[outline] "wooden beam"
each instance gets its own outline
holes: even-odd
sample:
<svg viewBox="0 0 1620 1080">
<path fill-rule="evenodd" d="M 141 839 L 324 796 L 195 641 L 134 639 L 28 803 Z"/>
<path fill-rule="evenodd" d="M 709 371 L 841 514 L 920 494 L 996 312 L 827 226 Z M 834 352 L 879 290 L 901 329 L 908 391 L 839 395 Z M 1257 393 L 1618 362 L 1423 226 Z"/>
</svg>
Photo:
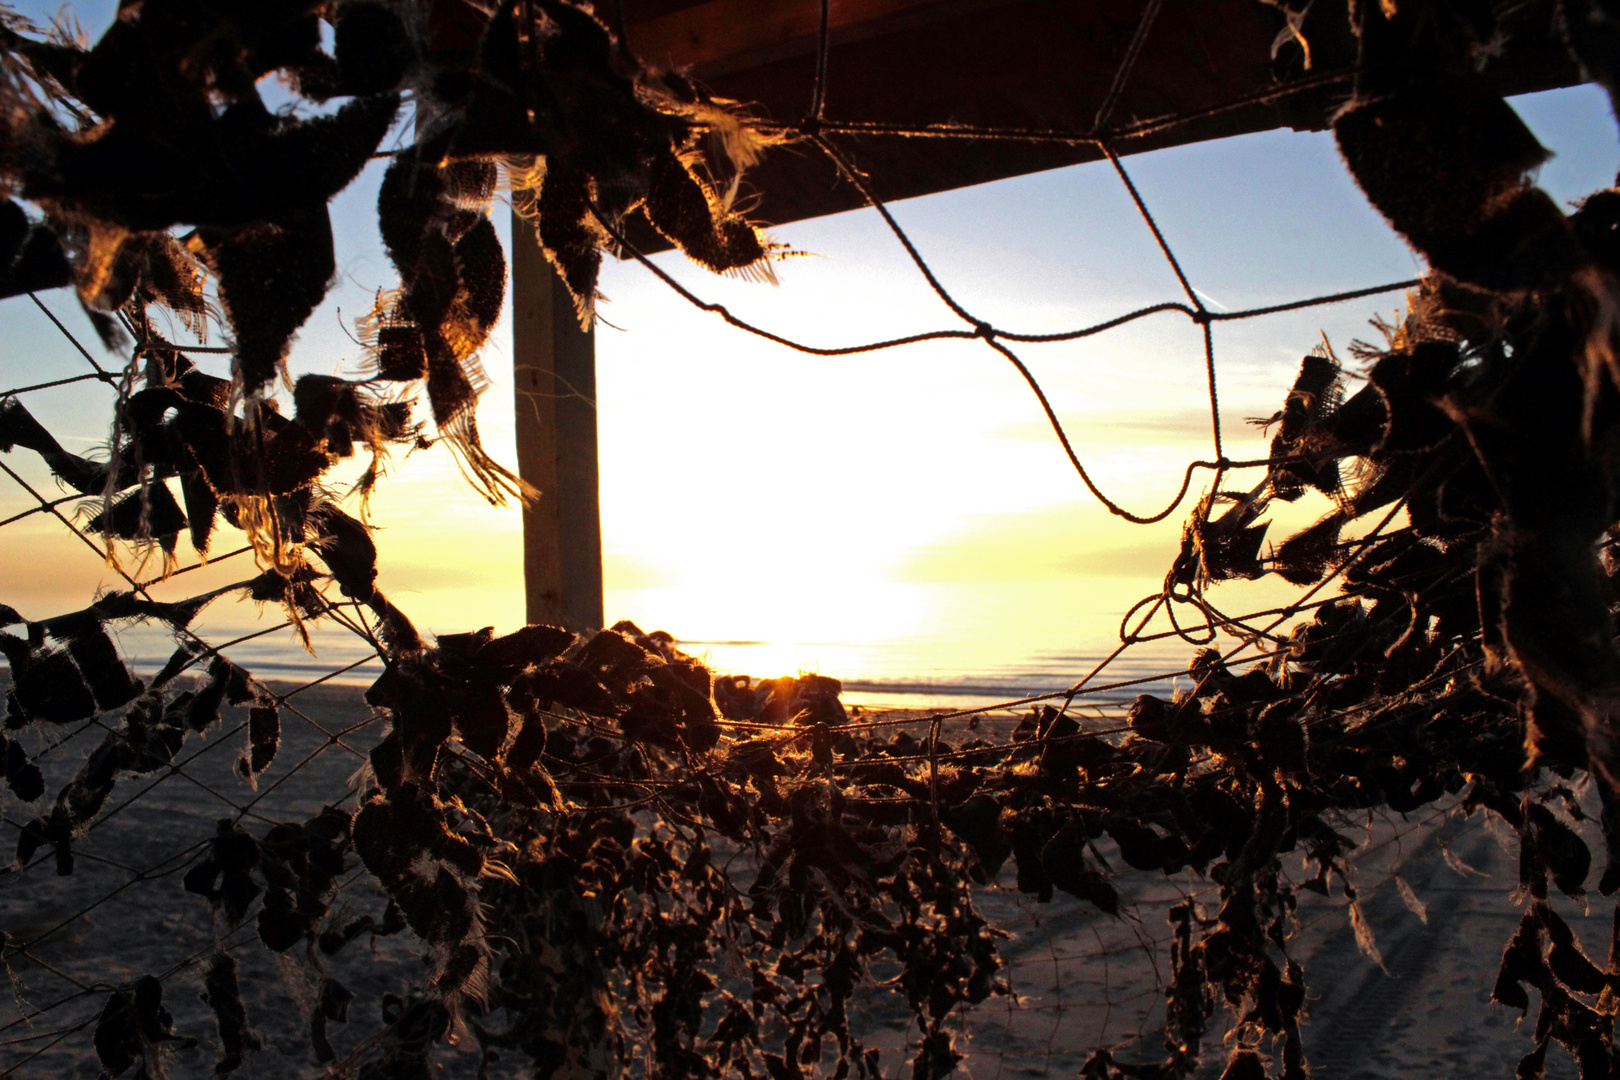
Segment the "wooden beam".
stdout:
<svg viewBox="0 0 1620 1080">
<path fill-rule="evenodd" d="M 1136 30 L 1146 0 L 828 0 L 831 43 L 823 88 L 826 121 L 900 128 L 973 128 L 1006 130 L 1007 139 L 921 138 L 881 130 L 836 132 L 831 137 L 883 200 L 903 199 L 1097 159 L 1103 155 L 1095 143 L 1060 138 L 1088 133 Z M 1343 0 L 1314 0 L 1303 31 L 1312 44 L 1313 69 L 1304 71 L 1301 56 L 1271 52 L 1285 21 L 1281 9 L 1255 0 L 1169 0 L 1143 46 L 1112 117 L 1116 128 L 1177 116 L 1182 121 L 1116 136 L 1114 149 L 1122 155 L 1278 128 L 1322 130 L 1349 95 L 1358 49 Z M 684 66 L 716 96 L 744 103 L 753 115 L 788 126 L 806 117 L 816 83 L 820 0 L 621 0 L 631 49 L 653 64 Z M 773 150 L 743 181 L 750 219 L 770 227 L 865 206 L 865 197 L 813 146 Z M 1484 70 L 1494 87 L 1505 94 L 1572 84 L 1583 77 L 1562 46 L 1551 0 L 1504 8 L 1500 26 L 1506 45 Z M 645 254 L 665 250 L 669 242 L 639 216 L 626 225 L 634 246 Z"/>
<path fill-rule="evenodd" d="M 533 226 L 514 212 L 512 219 L 513 342 L 517 456 L 520 475 L 541 492 L 539 498 L 523 510 L 526 620 L 578 630 L 601 628 L 604 622 L 598 473 L 594 333 L 580 329 L 570 294 L 538 246 Z"/>
<path fill-rule="evenodd" d="M 762 5 L 756 0 L 711 0 L 705 3 L 630 26 L 628 34 L 630 44 L 641 57 L 660 66 L 688 68 L 715 60 L 819 33 L 820 0 L 786 0 Z M 829 24 L 835 29 L 868 19 L 933 3 L 938 0 L 831 0 Z"/>
<path fill-rule="evenodd" d="M 627 31 L 628 44 L 641 58 L 658 66 L 691 70 L 703 78 L 715 78 L 735 70 L 815 50 L 819 36 L 820 0 L 780 0 L 762 5 L 758 0 L 709 0 L 705 3 L 631 24 Z M 829 29 L 832 42 L 840 44 L 903 26 L 910 27 L 1011 2 L 1007 0 L 829 0 Z"/>
</svg>

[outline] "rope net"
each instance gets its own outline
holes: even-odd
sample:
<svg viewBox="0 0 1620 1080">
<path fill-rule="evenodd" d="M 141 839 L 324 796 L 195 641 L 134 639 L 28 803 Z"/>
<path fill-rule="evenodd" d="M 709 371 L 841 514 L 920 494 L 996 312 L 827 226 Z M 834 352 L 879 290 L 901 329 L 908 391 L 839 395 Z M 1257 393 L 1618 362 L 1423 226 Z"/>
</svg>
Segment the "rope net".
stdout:
<svg viewBox="0 0 1620 1080">
<path fill-rule="evenodd" d="M 1281 81 L 1266 98 L 1352 85 L 1335 134 L 1366 194 L 1435 269 L 1426 278 L 1214 312 L 1188 278 L 1121 157 L 1134 137 L 1205 119 L 1210 111 L 1111 126 L 1162 4 L 1145 3 L 1091 131 L 892 130 L 893 137 L 1087 142 L 1106 156 L 1185 295 L 1067 333 L 1025 334 L 984 321 L 955 298 L 870 187 L 838 135 L 874 129 L 825 115 L 829 5 L 823 3 L 816 85 L 804 121 L 791 129 L 754 121 L 675 74 L 642 68 L 586 8 L 544 0 L 481 12 L 471 48 L 441 49 L 427 30 L 435 5 L 333 4 L 334 52 L 321 51 L 314 8 L 246 18 L 150 0 L 90 49 L 3 16 L 4 183 L 0 230 L 4 293 L 51 316 L 75 373 L 0 393 L 0 466 L 10 485 L 0 529 L 38 529 L 40 560 L 86 551 L 123 584 L 56 616 L 0 606 L 7 693 L 3 958 L 13 992 L 0 1020 L 0 1076 L 78 1072 L 409 1077 L 432 1075 L 1015 1075 L 1291 1077 L 1437 1053 L 1391 1020 L 1438 1007 L 1411 998 L 1464 912 L 1495 913 L 1503 959 L 1452 971 L 1473 1002 L 1498 1002 L 1473 1050 L 1531 1077 L 1565 1053 L 1587 1077 L 1611 1076 L 1620 940 L 1604 961 L 1587 888 L 1592 850 L 1616 851 L 1613 598 L 1617 195 L 1600 191 L 1568 217 L 1523 178 L 1540 148 L 1476 73 L 1495 31 L 1474 4 L 1355 5 L 1356 70 Z M 356 502 L 378 482 L 389 450 L 442 440 L 492 501 L 531 493 L 479 445 L 477 356 L 500 310 L 506 263 L 487 213 L 499 187 L 525 216 L 588 320 L 603 250 L 638 260 L 689 302 L 752 334 L 812 355 L 843 355 L 953 338 L 975 340 L 1027 382 L 1080 481 L 1115 516 L 1143 525 L 1185 513 L 1184 541 L 1160 591 L 1123 614 L 1119 646 L 1062 692 L 955 711 L 848 710 L 832 678 L 725 676 L 629 623 L 581 635 L 546 626 L 423 637 L 376 584 L 379 557 L 362 510 L 336 493 L 330 470 L 366 450 Z M 634 213 L 708 269 L 768 268 L 774 250 L 724 195 L 724 176 L 782 145 L 825 156 L 878 213 L 958 326 L 831 349 L 786 339 L 694 294 L 634 247 L 625 223 Z M 1093 336 L 1169 312 L 1202 330 L 1211 442 L 1166 507 L 1138 507 L 1095 484 L 1020 348 Z M 1312 351 L 1280 404 L 1267 457 L 1234 461 L 1223 447 L 1215 325 L 1396 293 L 1408 304 L 1356 390 L 1330 350 Z M 364 378 L 301 377 L 285 416 L 273 392 L 288 344 L 333 276 L 326 201 L 378 152 L 391 156 L 378 221 L 402 284 L 370 317 Z M 111 416 L 104 456 L 72 454 L 28 410 L 57 392 Z M 291 631 L 320 654 L 362 655 L 302 682 L 275 679 L 254 644 Z M 1271 575 L 1301 589 L 1287 606 L 1228 615 L 1212 586 Z M 269 114 L 253 85 L 278 69 L 307 101 L 349 100 L 312 120 Z M 1612 72 L 1606 15 L 1569 17 L 1570 49 L 1600 80 Z M 1329 502 L 1322 520 L 1269 547 L 1263 514 L 1314 489 Z M 107 368 L 50 311 L 68 285 L 124 366 Z M 1188 664 L 1147 677 L 1115 678 L 1120 656 L 1167 639 L 1186 644 Z M 224 641 L 209 631 L 208 606 L 243 599 L 263 605 L 262 628 Z M 417 106 L 414 140 L 382 152 L 404 95 Z M 196 345 L 158 333 L 160 310 L 189 327 Z M 135 640 L 167 642 L 157 661 L 130 655 Z"/>
</svg>

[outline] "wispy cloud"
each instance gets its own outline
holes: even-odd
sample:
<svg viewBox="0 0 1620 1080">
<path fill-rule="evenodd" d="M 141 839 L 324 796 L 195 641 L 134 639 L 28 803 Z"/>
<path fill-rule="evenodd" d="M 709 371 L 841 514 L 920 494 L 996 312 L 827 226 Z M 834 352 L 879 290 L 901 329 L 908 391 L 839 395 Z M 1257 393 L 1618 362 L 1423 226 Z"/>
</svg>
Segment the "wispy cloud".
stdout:
<svg viewBox="0 0 1620 1080">
<path fill-rule="evenodd" d="M 1208 438 L 1210 427 L 1210 415 L 1207 409 L 1188 408 L 1162 412 L 1133 412 L 1088 413 L 1061 418 L 1071 438 L 1103 431 L 1136 444 L 1141 441 L 1164 444 Z M 1012 441 L 1048 442 L 1055 438 L 1052 428 L 1045 421 L 1031 420 L 1002 425 L 993 431 L 992 437 Z"/>
<path fill-rule="evenodd" d="M 1068 502 L 1017 514 L 974 516 L 960 531 L 912 554 L 896 572 L 897 579 L 914 582 L 1018 581 L 1068 579 L 1161 579 L 1179 544 L 1181 514 L 1152 526 L 1132 526 L 1109 516 L 1099 505 L 1089 502 Z"/>
</svg>

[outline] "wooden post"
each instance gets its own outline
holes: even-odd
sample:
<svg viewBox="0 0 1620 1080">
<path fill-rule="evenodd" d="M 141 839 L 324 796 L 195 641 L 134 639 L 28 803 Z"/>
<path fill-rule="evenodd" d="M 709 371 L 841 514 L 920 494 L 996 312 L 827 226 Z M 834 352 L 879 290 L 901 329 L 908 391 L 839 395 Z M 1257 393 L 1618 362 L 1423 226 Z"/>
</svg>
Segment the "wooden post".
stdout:
<svg viewBox="0 0 1620 1080">
<path fill-rule="evenodd" d="M 580 630 L 603 627 L 603 605 L 596 406 L 594 333 L 580 328 L 570 294 L 538 246 L 533 226 L 514 212 L 512 216 L 512 277 L 517 461 L 521 476 L 540 491 L 538 500 L 523 510 L 526 621 Z"/>
</svg>

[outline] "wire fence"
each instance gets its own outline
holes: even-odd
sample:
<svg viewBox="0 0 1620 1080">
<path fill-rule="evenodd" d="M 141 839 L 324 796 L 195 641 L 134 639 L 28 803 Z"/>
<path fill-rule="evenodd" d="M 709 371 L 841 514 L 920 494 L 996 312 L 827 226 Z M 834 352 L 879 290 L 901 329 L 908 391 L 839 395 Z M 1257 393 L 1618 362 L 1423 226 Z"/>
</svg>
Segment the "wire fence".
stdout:
<svg viewBox="0 0 1620 1080">
<path fill-rule="evenodd" d="M 149 573 L 154 541 L 120 538 L 99 489 L 62 493 L 61 469 L 14 454 L 11 437 L 0 465 L 12 488 L 0 509 L 0 529 L 50 519 L 37 559 L 83 547 L 123 583 L 79 612 L 32 619 L 0 606 L 4 626 L 36 665 L 51 657 L 93 705 L 61 704 L 66 723 L 8 725 L 4 831 L 17 859 L 0 880 L 9 1004 L 0 1013 L 0 1076 L 74 1075 L 133 1061 L 131 1048 L 167 1046 L 169 1067 L 188 1076 L 228 1061 L 248 1075 L 353 1075 L 384 1032 L 399 1034 L 422 969 L 408 935 L 384 934 L 391 902 L 372 874 L 341 855 L 328 867 L 327 933 L 370 934 L 370 954 L 318 950 L 312 934 L 303 960 L 260 947 L 276 924 L 207 917 L 199 894 L 231 894 L 222 843 L 241 829 L 261 834 L 289 860 L 320 864 L 375 782 L 374 752 L 391 727 L 352 685 L 378 676 L 393 658 L 372 609 L 328 582 L 313 582 L 296 621 L 268 614 L 255 632 L 215 641 L 202 609 L 227 597 L 249 598 L 266 566 L 251 544 Z M 829 347 L 792 340 L 750 323 L 691 291 L 631 245 L 609 213 L 595 218 L 616 244 L 691 304 L 750 334 L 812 356 L 848 355 L 951 339 L 976 340 L 1025 380 L 1080 481 L 1116 517 L 1148 525 L 1185 509 L 1201 472 L 1210 494 L 1189 511 L 1206 525 L 1241 498 L 1225 490 L 1231 476 L 1275 468 L 1279 459 L 1231 460 L 1223 443 L 1216 326 L 1415 289 L 1413 279 L 1229 312 L 1206 307 L 1121 158 L 1133 139 L 1251 104 L 1348 82 L 1348 73 L 1316 75 L 1190 114 L 1113 126 L 1115 112 L 1163 4 L 1148 0 L 1089 132 L 899 127 L 843 121 L 825 114 L 830 41 L 824 0 L 816 82 L 806 116 L 792 130 L 863 193 L 945 309 L 963 325 L 885 340 Z M 1009 138 L 1094 145 L 1117 176 L 1185 295 L 1063 333 L 1030 334 L 994 325 L 959 303 L 836 140 L 851 133 L 973 142 L 989 153 Z M 1157 874 L 1128 869 L 1115 852 L 1113 883 L 1125 900 L 1116 918 L 1070 896 L 1036 901 L 1009 888 L 981 890 L 985 918 L 1003 933 L 1004 993 L 958 1016 L 973 1076 L 1072 1073 L 1101 1051 L 1120 1054 L 1147 1042 L 1164 1024 L 1179 908 L 1212 915 L 1219 886 L 1201 873 Z M 1339 577 L 1399 525 L 1405 500 L 1397 500 L 1374 526 L 1342 547 L 1331 569 L 1288 605 L 1229 615 L 1196 582 L 1167 576 L 1165 588 L 1122 615 L 1119 645 L 1063 691 L 952 711 L 842 713 L 818 737 L 893 740 L 886 762 L 936 785 L 943 770 L 1029 761 L 1026 729 L 1048 704 L 1080 722 L 1073 735 L 1042 735 L 1042 745 L 1129 735 L 1133 694 L 1185 674 L 1185 667 L 1115 679 L 1116 662 L 1147 642 L 1182 641 L 1189 651 L 1216 643 L 1225 666 L 1270 659 L 1291 623 L 1333 602 Z M 1187 464 L 1174 499 L 1145 509 L 1097 485 L 1018 346 L 1093 338 L 1148 317 L 1176 313 L 1202 330 L 1211 452 Z M 1459 865 L 1500 877 L 1506 864 L 1452 799 L 1408 822 L 1399 815 L 1346 817 L 1345 828 L 1360 830 L 1361 894 L 1405 897 L 1415 874 L 1441 895 Z M 629 780 L 582 761 L 549 761 L 567 818 L 632 808 L 649 836 L 667 825 L 678 779 Z M 128 403 L 157 347 L 126 319 L 135 343 L 123 370 L 108 370 L 32 293 L 87 372 L 0 392 L 13 420 L 30 397 L 71 388 L 76 404 L 114 414 Z M 366 654 L 304 680 L 258 678 L 242 650 L 297 629 L 312 635 L 314 654 Z M 897 1070 L 920 1038 L 880 967 L 863 1003 L 868 1045 L 901 1051 L 886 1066 Z M 1467 904 L 1449 903 L 1417 923 L 1413 899 L 1383 921 L 1384 963 L 1407 976 L 1406 996 L 1424 972 L 1397 964 L 1403 947 L 1416 959 L 1428 919 L 1455 936 Z M 1331 1042 L 1369 1019 L 1367 999 L 1339 998 L 1331 986 L 1316 1005 L 1324 1019 L 1322 1076 L 1347 1075 L 1358 1047 Z M 1300 940 L 1321 957 L 1361 938 L 1342 903 L 1297 912 Z M 716 719 L 725 740 L 794 741 L 805 734 L 802 716 Z M 521 1066 L 473 1053 L 467 1037 L 441 1048 L 435 1061 L 453 1075 L 492 1075 Z M 155 628 L 175 651 L 131 674 L 112 642 Z M 636 740 L 577 711 L 552 710 L 549 721 L 622 748 Z M 267 860 L 249 889 L 296 909 L 304 900 Z M 381 1025 L 343 1025 L 350 999 L 381 1002 Z M 867 766 L 863 758 L 825 764 L 834 783 Z M 229 1021 L 239 983 L 254 1023 Z M 239 580 L 192 593 L 193 574 L 218 582 L 239 566 Z M 476 771 L 477 753 L 454 743 L 450 752 Z M 230 350 L 175 346 L 180 356 Z"/>
</svg>

